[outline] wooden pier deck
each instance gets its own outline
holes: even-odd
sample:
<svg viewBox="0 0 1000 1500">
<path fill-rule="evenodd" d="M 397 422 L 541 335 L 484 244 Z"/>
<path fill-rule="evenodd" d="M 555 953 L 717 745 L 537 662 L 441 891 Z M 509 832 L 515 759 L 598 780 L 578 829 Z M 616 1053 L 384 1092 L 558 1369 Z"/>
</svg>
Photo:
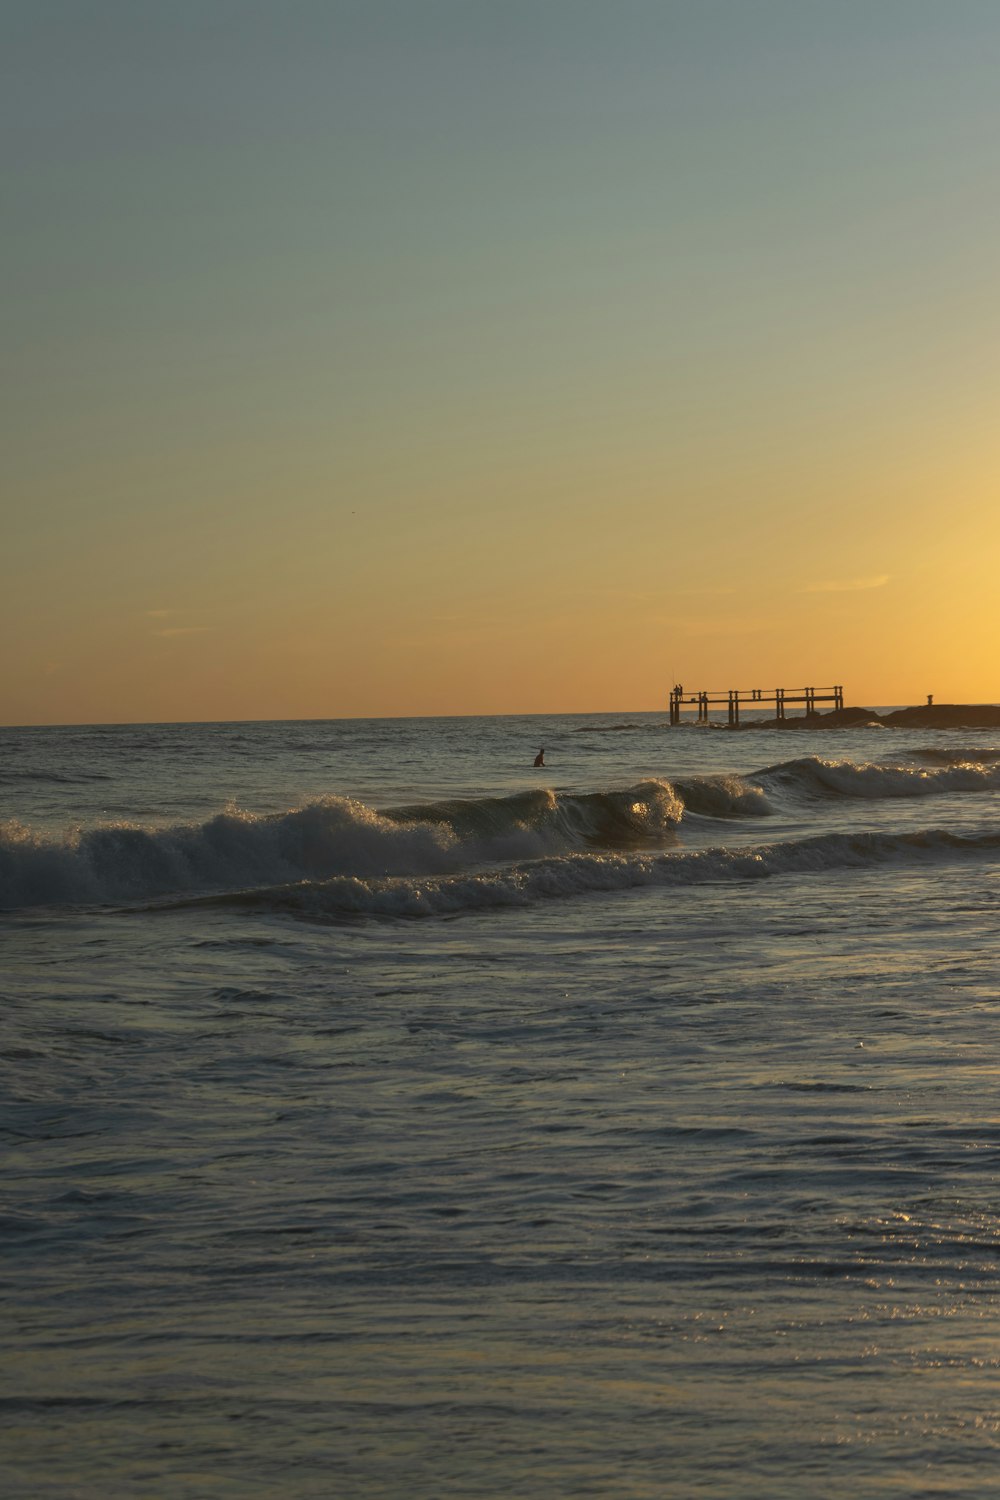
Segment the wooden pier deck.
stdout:
<svg viewBox="0 0 1000 1500">
<path fill-rule="evenodd" d="M 669 701 L 670 725 L 679 725 L 684 707 L 696 707 L 698 723 L 709 723 L 711 709 L 724 704 L 727 708 L 729 725 L 740 724 L 740 708 L 753 709 L 773 706 L 775 719 L 785 720 L 788 707 L 803 707 L 805 718 L 817 713 L 817 704 L 830 704 L 834 710 L 842 710 L 844 706 L 843 686 L 817 688 L 811 687 L 788 689 L 783 688 L 742 690 L 701 690 L 695 693 L 686 692 L 679 683 L 672 688 Z"/>
</svg>

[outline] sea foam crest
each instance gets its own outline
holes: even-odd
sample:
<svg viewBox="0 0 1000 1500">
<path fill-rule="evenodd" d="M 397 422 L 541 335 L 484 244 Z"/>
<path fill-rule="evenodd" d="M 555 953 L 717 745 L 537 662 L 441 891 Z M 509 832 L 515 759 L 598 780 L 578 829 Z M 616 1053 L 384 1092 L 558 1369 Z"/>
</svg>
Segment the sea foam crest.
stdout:
<svg viewBox="0 0 1000 1500">
<path fill-rule="evenodd" d="M 668 782 L 647 781 L 621 791 L 577 795 L 535 791 L 504 798 L 457 799 L 382 813 L 351 799 L 332 797 L 278 814 L 258 815 L 232 808 L 201 824 L 148 828 L 118 823 L 75 830 L 59 839 L 41 835 L 13 821 L 0 826 L 0 906 L 9 908 L 35 905 L 112 902 L 346 876 L 354 878 L 444 874 L 490 862 L 530 859 L 587 846 L 616 847 L 663 842 L 682 815 L 682 806 Z"/>
<path fill-rule="evenodd" d="M 109 824 L 71 832 L 59 840 L 43 836 L 12 822 L 0 826 L 0 904 L 6 906 L 118 901 L 178 892 L 325 877 L 341 872 L 364 875 L 441 871 L 458 868 L 454 835 L 446 826 L 423 824 L 400 825 L 360 803 L 340 798 L 331 798 L 281 814 L 261 817 L 232 808 L 201 824 L 150 829 L 127 824 Z"/>
<path fill-rule="evenodd" d="M 906 834 L 831 834 L 748 849 L 719 848 L 670 854 L 577 854 L 511 866 L 504 869 L 415 880 L 408 878 L 377 880 L 343 878 L 197 898 L 182 905 L 221 905 L 295 914 L 320 921 L 356 917 L 426 917 L 533 905 L 546 900 L 648 887 L 690 887 L 846 869 L 866 870 L 889 863 L 912 863 L 997 853 L 1000 848 L 1000 833 L 968 837 L 933 830 Z"/>
<path fill-rule="evenodd" d="M 962 763 L 931 767 L 905 765 L 893 763 L 861 763 L 825 760 L 818 757 L 804 757 L 769 767 L 757 773 L 755 778 L 766 789 L 780 789 L 808 793 L 872 799 L 925 796 L 944 793 L 992 791 L 1000 787 L 1000 765 Z"/>
</svg>

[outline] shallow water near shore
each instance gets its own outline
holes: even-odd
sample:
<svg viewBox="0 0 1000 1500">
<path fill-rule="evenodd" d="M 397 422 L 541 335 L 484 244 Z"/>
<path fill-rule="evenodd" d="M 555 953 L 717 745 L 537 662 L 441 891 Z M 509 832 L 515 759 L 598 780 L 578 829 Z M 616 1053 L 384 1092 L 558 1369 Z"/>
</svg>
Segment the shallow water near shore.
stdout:
<svg viewBox="0 0 1000 1500">
<path fill-rule="evenodd" d="M 660 714 L 552 718 L 2 731 L 0 902 L 3 906 L 4 1362 L 0 1477 L 9 1496 L 737 1496 L 989 1494 L 1000 1444 L 1000 1109 L 997 1104 L 1000 742 L 994 732 L 669 730 Z"/>
</svg>

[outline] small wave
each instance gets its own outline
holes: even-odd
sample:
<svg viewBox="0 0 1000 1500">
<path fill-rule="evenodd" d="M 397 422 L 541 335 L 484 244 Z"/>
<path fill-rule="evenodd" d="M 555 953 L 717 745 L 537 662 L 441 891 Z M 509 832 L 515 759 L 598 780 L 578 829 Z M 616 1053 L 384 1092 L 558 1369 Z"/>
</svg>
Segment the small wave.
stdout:
<svg viewBox="0 0 1000 1500">
<path fill-rule="evenodd" d="M 950 764 L 934 768 L 915 767 L 894 763 L 855 763 L 847 761 L 830 761 L 815 757 L 805 757 L 772 766 L 756 773 L 753 779 L 768 790 L 792 790 L 814 795 L 831 795 L 868 799 L 912 797 L 949 793 L 992 791 L 1000 787 L 1000 765 Z"/>
<path fill-rule="evenodd" d="M 636 731 L 648 727 L 634 723 L 624 722 L 612 725 L 593 725 L 577 727 L 571 732 L 579 734 L 597 734 Z"/>
<path fill-rule="evenodd" d="M 911 758 L 924 761 L 931 764 L 948 766 L 969 765 L 990 765 L 1000 761 L 1000 748 L 992 747 L 958 748 L 932 747 L 923 747 L 909 752 Z"/>
<path fill-rule="evenodd" d="M 553 899 L 650 887 L 688 887 L 854 868 L 865 870 L 882 865 L 990 853 L 1000 850 L 1000 833 L 966 838 L 938 829 L 908 834 L 833 834 L 742 850 L 720 848 L 676 854 L 576 854 L 557 859 L 549 858 L 500 870 L 418 880 L 340 878 L 209 896 L 170 903 L 169 909 L 204 905 L 234 907 L 334 921 L 354 917 L 418 918 L 527 906 Z"/>
<path fill-rule="evenodd" d="M 54 771 L 6 767 L 0 770 L 0 785 L 23 783 L 62 785 L 76 785 L 112 779 L 108 773 L 99 771 L 79 770 L 71 774 Z"/>
</svg>

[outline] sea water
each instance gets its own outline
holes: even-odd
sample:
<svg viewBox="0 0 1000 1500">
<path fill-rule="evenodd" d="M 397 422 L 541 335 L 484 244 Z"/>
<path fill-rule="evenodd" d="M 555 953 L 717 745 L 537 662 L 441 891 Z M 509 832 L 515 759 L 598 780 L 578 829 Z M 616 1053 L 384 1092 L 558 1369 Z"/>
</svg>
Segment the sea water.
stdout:
<svg viewBox="0 0 1000 1500">
<path fill-rule="evenodd" d="M 3 1206 L 2 1490 L 7 1497 L 744 1497 L 993 1494 L 1000 1446 L 999 743 L 995 731 L 670 729 L 663 714 L 0 730 Z"/>
</svg>

